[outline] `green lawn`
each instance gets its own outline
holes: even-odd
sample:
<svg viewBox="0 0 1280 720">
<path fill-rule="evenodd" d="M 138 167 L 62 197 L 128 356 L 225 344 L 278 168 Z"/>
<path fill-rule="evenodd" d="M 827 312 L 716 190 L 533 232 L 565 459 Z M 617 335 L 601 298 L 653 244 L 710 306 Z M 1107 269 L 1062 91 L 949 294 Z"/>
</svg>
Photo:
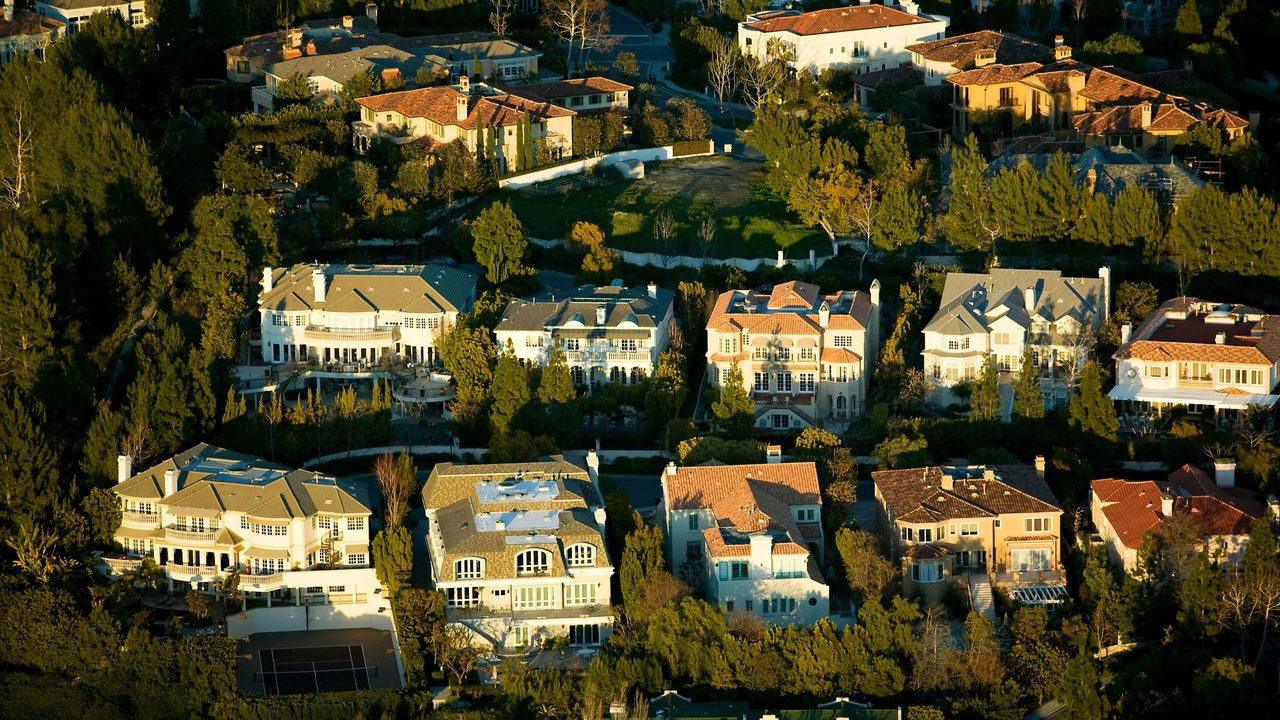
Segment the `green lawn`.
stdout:
<svg viewBox="0 0 1280 720">
<path fill-rule="evenodd" d="M 753 190 L 753 181 L 760 171 L 760 164 L 724 157 L 714 157 L 647 165 L 646 179 L 635 181 L 613 180 L 589 180 L 561 181 L 554 191 L 502 191 L 500 198 L 508 201 L 534 238 L 565 238 L 575 221 L 588 221 L 600 226 L 609 237 L 609 245 L 621 250 L 660 252 L 652 234 L 653 216 L 665 208 L 674 219 L 675 239 L 672 249 L 677 254 L 702 255 L 697 229 L 706 217 L 716 218 L 716 237 L 709 254 L 718 257 L 773 257 L 780 248 L 790 257 L 806 255 L 808 250 L 828 247 L 825 235 L 795 222 L 783 204 Z"/>
</svg>

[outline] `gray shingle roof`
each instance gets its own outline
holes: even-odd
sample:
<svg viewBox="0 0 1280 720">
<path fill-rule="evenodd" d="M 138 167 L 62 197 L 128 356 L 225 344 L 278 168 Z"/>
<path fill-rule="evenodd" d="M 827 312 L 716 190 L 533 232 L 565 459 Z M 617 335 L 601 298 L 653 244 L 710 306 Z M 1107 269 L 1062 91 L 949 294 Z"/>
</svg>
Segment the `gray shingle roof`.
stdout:
<svg viewBox="0 0 1280 720">
<path fill-rule="evenodd" d="M 462 269 L 433 265 L 319 265 L 326 278 L 327 289 L 324 302 L 316 302 L 312 281 L 313 265 L 300 264 L 291 267 L 273 269 L 273 289 L 259 297 L 259 306 L 266 309 L 291 311 L 322 310 L 337 312 L 397 311 L 427 314 L 468 311 L 473 303 L 477 278 L 475 274 Z"/>
<path fill-rule="evenodd" d="M 1008 317 L 1024 327 L 1028 327 L 1030 320 L 1025 305 L 1024 289 L 1034 288 L 1036 297 L 1032 312 L 1040 320 L 1051 323 L 1068 316 L 1082 324 L 1088 318 L 1096 325 L 1101 324 L 1104 314 L 1103 281 L 1099 278 L 1079 278 L 1063 277 L 1060 271 L 993 268 L 990 273 L 949 273 L 944 286 L 939 310 L 924 329 L 945 334 L 988 333 L 989 323 L 999 317 Z"/>
<path fill-rule="evenodd" d="M 629 288 L 613 286 L 584 286 L 577 289 L 572 297 L 558 300 L 512 300 L 494 332 L 532 331 L 569 326 L 591 329 L 615 328 L 628 321 L 643 329 L 655 328 L 670 312 L 674 295 L 672 291 L 658 287 L 652 297 L 647 288 Z M 606 307 L 605 323 L 597 323 L 597 307 Z"/>
</svg>

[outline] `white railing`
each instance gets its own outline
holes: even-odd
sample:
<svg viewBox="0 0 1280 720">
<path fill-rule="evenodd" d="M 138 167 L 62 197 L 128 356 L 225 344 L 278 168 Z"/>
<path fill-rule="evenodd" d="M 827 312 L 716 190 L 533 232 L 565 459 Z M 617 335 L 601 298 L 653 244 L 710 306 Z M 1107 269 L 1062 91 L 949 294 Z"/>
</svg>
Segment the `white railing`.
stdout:
<svg viewBox="0 0 1280 720">
<path fill-rule="evenodd" d="M 213 542 L 218 531 L 217 529 L 205 530 L 190 530 L 183 528 L 171 526 L 165 529 L 165 533 L 166 539 L 173 541 L 188 542 L 211 543 Z"/>
<path fill-rule="evenodd" d="M 353 328 L 332 328 L 317 326 L 308 326 L 305 330 L 305 336 L 328 340 L 393 340 L 396 332 L 394 328 L 371 328 L 367 329 Z"/>
<path fill-rule="evenodd" d="M 126 523 L 143 524 L 158 525 L 160 521 L 160 514 L 152 512 L 151 513 L 126 510 L 122 512 L 122 521 Z"/>
<path fill-rule="evenodd" d="M 276 572 L 276 573 L 257 575 L 259 574 L 240 574 L 240 580 L 241 585 L 269 585 L 283 582 L 283 572 Z"/>
<path fill-rule="evenodd" d="M 208 578 L 214 577 L 219 574 L 219 570 L 216 566 L 210 565 L 195 565 L 169 564 L 166 569 L 170 575 L 179 575 L 198 576 Z"/>
<path fill-rule="evenodd" d="M 615 360 L 632 361 L 647 360 L 651 357 L 646 352 L 626 351 L 615 351 L 608 353 L 608 360 Z"/>
<path fill-rule="evenodd" d="M 142 558 L 132 558 L 102 557 L 101 561 L 111 570 L 113 574 L 120 574 L 127 571 L 138 570 L 142 564 Z"/>
</svg>

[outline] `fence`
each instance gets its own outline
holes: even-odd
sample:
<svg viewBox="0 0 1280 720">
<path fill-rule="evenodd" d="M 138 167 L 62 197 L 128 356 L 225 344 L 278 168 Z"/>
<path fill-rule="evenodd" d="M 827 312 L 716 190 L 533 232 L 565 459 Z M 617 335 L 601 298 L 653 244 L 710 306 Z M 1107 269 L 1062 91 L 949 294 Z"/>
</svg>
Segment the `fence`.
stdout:
<svg viewBox="0 0 1280 720">
<path fill-rule="evenodd" d="M 499 188 L 522 189 L 538 183 L 585 172 L 598 165 L 611 166 L 629 161 L 646 162 L 660 162 L 679 157 L 695 157 L 713 154 L 713 142 L 707 139 L 705 153 L 687 153 L 683 147 L 681 153 L 677 156 L 674 146 L 668 146 L 621 151 L 561 164 L 499 179 L 498 184 Z"/>
</svg>

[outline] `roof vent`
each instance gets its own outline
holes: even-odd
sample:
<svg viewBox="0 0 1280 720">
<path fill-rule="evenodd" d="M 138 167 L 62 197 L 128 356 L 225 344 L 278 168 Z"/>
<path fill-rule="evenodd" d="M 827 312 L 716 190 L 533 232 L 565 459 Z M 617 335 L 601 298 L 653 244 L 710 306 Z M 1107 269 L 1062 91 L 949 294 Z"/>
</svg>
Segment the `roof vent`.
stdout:
<svg viewBox="0 0 1280 720">
<path fill-rule="evenodd" d="M 1217 333 L 1215 336 L 1215 344 L 1220 345 L 1224 345 L 1226 340 L 1226 333 Z"/>
</svg>

